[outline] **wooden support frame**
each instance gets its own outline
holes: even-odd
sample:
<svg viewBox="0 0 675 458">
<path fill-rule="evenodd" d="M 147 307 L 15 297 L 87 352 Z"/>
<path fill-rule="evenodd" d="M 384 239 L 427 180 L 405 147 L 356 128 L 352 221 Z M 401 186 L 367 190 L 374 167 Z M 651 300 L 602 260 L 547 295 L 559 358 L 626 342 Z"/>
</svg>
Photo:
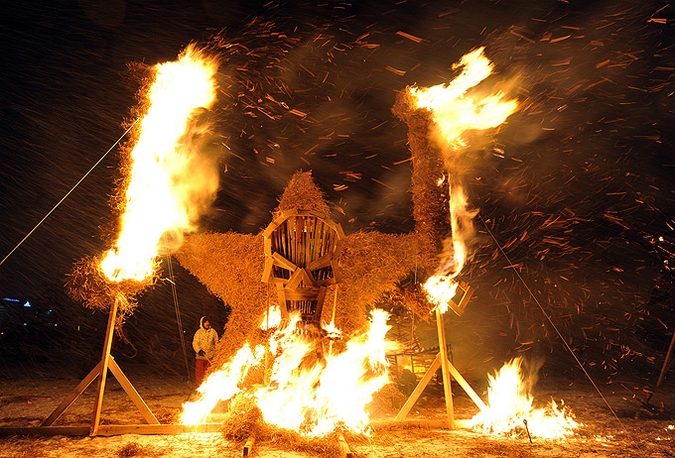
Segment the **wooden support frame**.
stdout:
<svg viewBox="0 0 675 458">
<path fill-rule="evenodd" d="M 109 315 L 103 351 L 101 360 L 90 372 L 38 427 L 0 427 L 0 436 L 15 435 L 29 435 L 34 434 L 41 435 L 106 436 L 128 434 L 148 434 L 152 435 L 194 433 L 207 433 L 220 432 L 222 424 L 201 424 L 197 425 L 165 424 L 160 423 L 114 359 L 110 353 L 113 339 L 115 322 L 119 304 L 117 298 L 113 304 Z M 104 394 L 108 370 L 113 374 L 124 390 L 140 411 L 147 424 L 125 425 L 101 425 L 100 421 Z M 84 392 L 97 377 L 99 380 L 94 408 L 90 425 L 60 426 L 54 424 L 61 416 Z"/>
<path fill-rule="evenodd" d="M 486 405 L 460 373 L 449 360 L 447 352 L 447 342 L 443 314 L 437 306 L 435 310 L 439 348 L 439 352 L 431 365 L 395 417 L 395 421 L 400 422 L 404 421 L 406 417 L 436 372 L 440 367 L 442 372 L 446 412 L 446 418 L 442 425 L 450 429 L 455 429 L 457 423 L 454 418 L 454 411 L 451 387 L 451 382 L 453 377 L 470 397 L 480 410 L 487 409 Z M 467 285 L 461 285 L 463 294 L 459 302 L 451 304 L 451 308 L 460 316 L 471 297 L 472 288 Z"/>
<path fill-rule="evenodd" d="M 110 436 L 130 434 L 147 435 L 173 435 L 189 433 L 213 433 L 222 432 L 222 424 L 218 423 L 207 423 L 205 424 L 192 425 L 174 424 L 140 424 L 118 425 L 99 425 L 97 432 L 97 436 Z M 0 427 L 0 436 L 29 435 L 36 435 L 51 436 L 56 435 L 79 436 L 90 436 L 90 426 L 86 425 L 62 426 L 57 425 L 55 426 L 19 427 Z"/>
</svg>

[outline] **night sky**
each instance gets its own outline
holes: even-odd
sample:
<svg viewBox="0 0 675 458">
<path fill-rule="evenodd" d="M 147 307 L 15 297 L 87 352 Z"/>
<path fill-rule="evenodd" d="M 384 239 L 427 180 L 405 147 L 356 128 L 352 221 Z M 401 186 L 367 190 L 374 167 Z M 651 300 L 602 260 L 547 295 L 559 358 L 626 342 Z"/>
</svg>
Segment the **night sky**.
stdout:
<svg viewBox="0 0 675 458">
<path fill-rule="evenodd" d="M 494 63 L 499 78 L 518 81 L 512 92 L 521 107 L 488 143 L 467 152 L 464 180 L 472 206 L 480 210 L 466 278 L 477 288 L 477 298 L 456 326 L 473 330 L 457 339 L 488 344 L 498 341 L 513 355 L 523 351 L 564 353 L 545 313 L 581 358 L 611 374 L 627 366 L 659 368 L 675 322 L 671 275 L 663 266 L 675 234 L 675 161 L 671 146 L 675 138 L 675 64 L 674 7 L 666 1 L 450 1 L 348 2 L 152 1 L 81 1 L 46 7 L 35 2 L 1 2 L 2 47 L 0 71 L 0 257 L 4 259 L 122 135 L 139 86 L 127 69 L 130 63 L 154 64 L 173 59 L 192 41 L 221 53 L 214 151 L 221 153 L 221 189 L 213 209 L 203 218 L 203 230 L 256 233 L 265 227 L 285 185 L 296 170 L 311 170 L 347 233 L 359 230 L 405 233 L 413 230 L 407 126 L 390 113 L 397 93 L 410 85 L 435 85 L 454 78 L 453 63 L 480 45 Z M 114 147 L 101 163 L 0 267 L 0 295 L 16 297 L 57 297 L 74 261 L 105 251 L 105 236 L 116 221 L 109 205 L 118 176 L 119 150 Z M 202 313 L 215 312 L 218 302 L 176 266 L 192 323 Z M 167 287 L 146 298 L 147 311 L 171 300 Z"/>
</svg>

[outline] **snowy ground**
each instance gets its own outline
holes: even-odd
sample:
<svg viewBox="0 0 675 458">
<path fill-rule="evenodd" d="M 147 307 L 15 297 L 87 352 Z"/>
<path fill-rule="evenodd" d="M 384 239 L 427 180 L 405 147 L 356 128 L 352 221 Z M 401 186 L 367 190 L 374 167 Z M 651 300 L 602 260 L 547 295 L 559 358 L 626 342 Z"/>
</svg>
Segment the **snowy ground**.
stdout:
<svg viewBox="0 0 675 458">
<path fill-rule="evenodd" d="M 558 383 L 564 388 L 555 388 L 550 381 L 535 392 L 535 400 L 562 399 L 574 410 L 578 422 L 583 424 L 572 438 L 562 441 L 534 439 L 531 443 L 524 435 L 515 438 L 491 437 L 463 429 L 449 430 L 408 424 L 395 426 L 391 420 L 398 408 L 393 402 L 390 409 L 378 409 L 374 430 L 370 437 L 345 436 L 353 456 L 377 458 L 482 456 L 547 457 L 571 456 L 584 457 L 675 457 L 675 383 L 668 379 L 645 405 L 642 386 L 619 381 L 601 388 L 616 417 L 589 383 Z M 220 432 L 211 434 L 89 436 L 0 436 L 0 457 L 130 457 L 190 457 L 243 456 L 243 444 L 226 440 Z M 0 374 L 0 427 L 37 427 L 77 385 L 83 377 L 60 370 L 12 373 L 5 369 Z M 153 373 L 149 367 L 123 367 L 124 372 L 162 424 L 175 422 L 183 404 L 193 391 L 181 377 Z M 143 424 L 142 418 L 114 377 L 109 376 L 104 398 L 102 424 Z M 408 416 L 413 420 L 442 419 L 445 411 L 440 387 L 430 386 Z M 96 382 L 55 423 L 59 425 L 88 425 L 93 411 Z M 281 441 L 273 442 L 255 443 L 251 456 L 284 458 L 318 456 L 322 454 L 296 450 Z M 478 410 L 459 387 L 453 384 L 456 417 L 460 419 L 472 417 Z"/>
</svg>

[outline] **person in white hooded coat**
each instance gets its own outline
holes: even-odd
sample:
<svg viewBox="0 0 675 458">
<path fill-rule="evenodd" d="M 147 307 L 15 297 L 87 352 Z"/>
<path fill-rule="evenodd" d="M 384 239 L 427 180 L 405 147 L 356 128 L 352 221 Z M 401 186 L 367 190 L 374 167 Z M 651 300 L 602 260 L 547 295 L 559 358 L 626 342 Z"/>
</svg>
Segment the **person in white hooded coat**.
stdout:
<svg viewBox="0 0 675 458">
<path fill-rule="evenodd" d="M 203 316 L 200 320 L 200 328 L 195 332 L 192 343 L 196 358 L 195 363 L 195 376 L 196 386 L 200 386 L 203 380 L 205 375 L 209 368 L 216 349 L 219 338 L 217 331 L 212 327 L 207 317 Z"/>
</svg>

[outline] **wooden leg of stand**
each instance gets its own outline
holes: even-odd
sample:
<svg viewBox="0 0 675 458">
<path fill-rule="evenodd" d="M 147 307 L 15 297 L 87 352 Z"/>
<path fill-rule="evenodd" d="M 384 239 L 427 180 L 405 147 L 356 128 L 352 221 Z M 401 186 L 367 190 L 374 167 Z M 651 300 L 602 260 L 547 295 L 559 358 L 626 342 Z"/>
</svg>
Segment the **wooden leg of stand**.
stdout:
<svg viewBox="0 0 675 458">
<path fill-rule="evenodd" d="M 51 426 L 63 413 L 72 403 L 76 401 L 79 397 L 101 373 L 101 361 L 90 372 L 51 414 L 42 422 L 41 426 Z"/>
<path fill-rule="evenodd" d="M 109 365 L 110 370 L 127 394 L 140 411 L 146 421 L 150 424 L 160 424 L 159 422 L 152 412 L 128 379 L 116 362 L 112 356 L 110 356 Z"/>
<path fill-rule="evenodd" d="M 453 364 L 448 361 L 448 369 L 450 373 L 473 401 L 476 405 L 481 411 L 487 409 L 487 407 L 483 401 L 454 366 Z"/>
<path fill-rule="evenodd" d="M 447 350 L 447 343 L 443 315 L 437 307 L 436 310 L 436 316 L 440 350 L 443 381 L 444 393 L 448 423 L 449 429 L 454 429 L 454 412 L 451 385 L 451 379 L 448 366 L 449 360 Z"/>
<path fill-rule="evenodd" d="M 394 420 L 398 421 L 403 420 L 407 415 L 432 378 L 435 372 L 441 365 L 440 354 L 437 354 L 433 362 L 427 371 L 396 416 Z"/>
<path fill-rule="evenodd" d="M 100 417 L 103 399 L 103 395 L 105 388 L 107 374 L 109 365 L 110 355 L 114 333 L 114 327 L 118 306 L 118 299 L 116 298 L 110 310 L 103 350 L 102 359 L 100 364 L 101 368 L 95 405 L 95 409 L 92 416 L 90 432 L 90 436 L 96 436 L 97 434 L 100 421 Z"/>
</svg>

